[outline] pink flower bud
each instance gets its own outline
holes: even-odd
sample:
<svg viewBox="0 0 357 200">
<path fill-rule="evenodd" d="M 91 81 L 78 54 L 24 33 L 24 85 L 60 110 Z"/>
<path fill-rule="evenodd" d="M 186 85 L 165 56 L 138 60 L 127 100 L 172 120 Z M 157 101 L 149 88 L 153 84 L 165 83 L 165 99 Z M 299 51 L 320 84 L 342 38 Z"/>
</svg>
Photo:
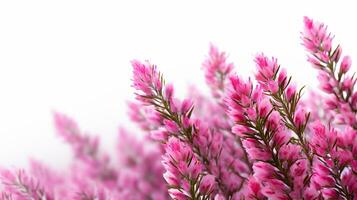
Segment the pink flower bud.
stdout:
<svg viewBox="0 0 357 200">
<path fill-rule="evenodd" d="M 331 50 L 332 42 L 332 38 L 329 38 L 325 39 L 322 43 L 322 48 L 326 51 L 330 51 Z"/>
<path fill-rule="evenodd" d="M 286 90 L 286 97 L 289 102 L 293 99 L 296 93 L 296 86 L 292 84 L 292 85 L 289 86 Z"/>
<path fill-rule="evenodd" d="M 267 87 L 269 91 L 273 94 L 277 93 L 279 89 L 279 86 L 277 82 L 273 80 L 267 82 Z"/>
<path fill-rule="evenodd" d="M 169 120 L 165 119 L 163 122 L 165 126 L 166 130 L 172 133 L 177 133 L 179 130 L 179 128 L 177 124 L 176 123 L 176 122 Z"/>
<path fill-rule="evenodd" d="M 264 99 L 263 102 L 262 100 L 258 106 L 258 110 L 259 116 L 265 116 L 271 111 L 272 107 L 268 99 Z"/>
<path fill-rule="evenodd" d="M 307 174 L 308 166 L 307 161 L 306 159 L 303 159 L 296 161 L 293 166 L 292 166 L 290 170 L 291 170 L 292 177 L 294 177 L 294 181 L 297 182 L 297 179 L 301 178 L 300 179 L 302 182 L 305 177 L 306 172 Z M 300 183 L 298 184 L 302 184 L 304 183 Z"/>
<path fill-rule="evenodd" d="M 338 108 L 339 104 L 338 99 L 337 101 L 336 97 L 331 97 L 330 99 L 326 99 L 325 105 L 326 107 L 326 109 L 334 110 L 334 109 Z"/>
<path fill-rule="evenodd" d="M 287 133 L 283 131 L 277 131 L 274 135 L 274 143 L 277 147 L 281 147 L 282 146 L 288 142 L 290 138 L 290 135 Z"/>
<path fill-rule="evenodd" d="M 150 132 L 150 137 L 155 140 L 161 141 L 165 141 L 167 140 L 169 135 L 167 131 L 162 129 L 157 129 L 159 130 L 154 130 Z"/>
<path fill-rule="evenodd" d="M 315 58 L 316 57 L 311 57 L 309 56 L 307 60 L 310 64 L 311 63 L 314 68 L 319 69 L 323 68 L 323 65 L 321 65 L 320 61 Z"/>
<path fill-rule="evenodd" d="M 169 85 L 166 85 L 164 93 L 164 98 L 168 100 L 171 100 L 173 96 L 174 90 L 174 88 L 172 84 L 167 84 Z"/>
<path fill-rule="evenodd" d="M 322 192 L 324 198 L 329 199 L 338 199 L 340 195 L 336 190 L 332 189 L 323 189 Z"/>
<path fill-rule="evenodd" d="M 274 175 L 275 171 L 275 168 L 271 165 L 265 162 L 255 162 L 253 165 L 253 169 L 255 173 L 254 175 L 258 180 L 263 181 L 267 179 L 271 179 Z"/>
<path fill-rule="evenodd" d="M 257 114 L 254 108 L 248 108 L 247 111 L 247 115 L 250 120 L 255 120 L 257 116 Z"/>
<path fill-rule="evenodd" d="M 182 102 L 181 107 L 181 112 L 182 114 L 186 114 L 192 107 L 193 104 L 191 100 L 187 99 L 186 99 Z"/>
<path fill-rule="evenodd" d="M 280 121 L 280 115 L 277 111 L 273 111 L 270 115 L 267 121 L 267 125 L 270 129 L 274 130 L 278 128 Z"/>
<path fill-rule="evenodd" d="M 318 52 L 317 55 L 321 61 L 322 60 L 324 63 L 328 63 L 330 58 L 329 57 L 326 52 Z"/>
<path fill-rule="evenodd" d="M 349 72 L 347 71 L 350 69 L 352 62 L 351 58 L 349 56 L 345 56 L 342 61 L 340 65 L 340 72 L 343 73 Z"/>
<path fill-rule="evenodd" d="M 261 187 L 259 183 L 254 177 L 250 177 L 249 179 L 248 186 L 251 191 L 253 194 L 257 194 L 261 191 Z"/>
<path fill-rule="evenodd" d="M 247 136 L 245 135 L 247 134 L 249 130 L 244 126 L 240 125 L 236 125 L 232 127 L 232 133 L 233 133 L 241 137 Z"/>
<path fill-rule="evenodd" d="M 347 165 L 348 164 L 353 160 L 353 156 L 351 151 L 345 150 L 338 150 L 340 151 L 334 152 L 332 156 L 337 160 L 339 161 L 339 164 L 343 166 L 343 165 Z"/>
<path fill-rule="evenodd" d="M 306 120 L 306 113 L 304 109 L 300 108 L 296 111 L 294 118 L 294 123 L 295 123 L 297 127 L 303 126 L 305 124 Z"/>
<path fill-rule="evenodd" d="M 352 91 L 353 86 L 355 81 L 352 77 L 346 76 L 343 81 L 342 84 L 342 90 L 347 91 Z"/>
<path fill-rule="evenodd" d="M 287 73 L 285 68 L 283 68 L 280 72 L 278 78 L 278 84 L 283 87 L 285 87 L 285 83 L 288 81 L 287 78 Z"/>
<path fill-rule="evenodd" d="M 215 176 L 211 175 L 205 175 L 202 179 L 202 180 L 199 187 L 200 188 L 200 192 L 204 194 L 208 194 L 213 190 L 215 183 Z"/>
<path fill-rule="evenodd" d="M 313 29 L 314 24 L 312 19 L 311 19 L 306 16 L 304 16 L 304 24 L 305 28 L 309 30 Z"/>
<path fill-rule="evenodd" d="M 191 126 L 191 122 L 189 118 L 185 116 L 184 116 L 182 120 L 182 123 L 184 128 L 189 128 L 187 127 Z"/>
<path fill-rule="evenodd" d="M 332 56 L 332 60 L 336 62 L 336 64 L 339 60 L 341 56 L 342 52 L 342 49 L 339 45 L 334 52 L 334 54 Z"/>
<path fill-rule="evenodd" d="M 179 112 L 179 109 L 181 105 L 181 101 L 180 100 L 176 98 L 172 98 L 169 102 L 171 111 L 175 113 Z"/>
</svg>

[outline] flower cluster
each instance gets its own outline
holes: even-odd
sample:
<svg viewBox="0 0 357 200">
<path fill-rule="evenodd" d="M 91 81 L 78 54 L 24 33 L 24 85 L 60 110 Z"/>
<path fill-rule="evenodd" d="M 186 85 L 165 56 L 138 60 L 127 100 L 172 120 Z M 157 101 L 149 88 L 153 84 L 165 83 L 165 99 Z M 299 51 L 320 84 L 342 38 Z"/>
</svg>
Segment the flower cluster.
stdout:
<svg viewBox="0 0 357 200">
<path fill-rule="evenodd" d="M 353 90 L 356 82 L 356 78 L 348 73 L 351 67 L 352 62 L 350 56 L 344 56 L 341 60 L 342 52 L 342 48 L 339 44 L 333 49 L 333 36 L 327 31 L 327 27 L 323 23 L 316 22 L 306 17 L 304 19 L 304 30 L 302 34 L 303 45 L 309 53 L 308 60 L 319 72 L 318 78 L 319 80 L 321 89 L 328 96 L 324 99 L 325 103 L 325 110 L 330 110 L 335 115 L 334 119 L 334 123 L 351 126 L 357 128 L 356 114 L 357 110 L 357 93 Z"/>
<path fill-rule="evenodd" d="M 31 160 L 29 169 L 0 169 L 0 200 L 52 200 L 63 199 L 86 200 L 166 200 L 170 199 L 181 200 L 319 200 L 326 199 L 357 200 L 357 93 L 354 89 L 356 78 L 350 74 L 351 59 L 348 55 L 341 58 L 342 50 L 341 45 L 333 46 L 333 38 L 325 25 L 305 17 L 301 40 L 308 53 L 308 62 L 317 69 L 321 91 L 311 91 L 308 98 L 303 99 L 304 87 L 297 85 L 287 71 L 279 65 L 277 58 L 267 56 L 262 53 L 255 55 L 256 71 L 253 78 L 243 78 L 236 74 L 233 63 L 229 61 L 226 53 L 211 45 L 207 57 L 202 64 L 207 85 L 212 93 L 206 95 L 192 85 L 186 98 L 182 99 L 177 98 L 173 85 L 166 83 L 163 75 L 156 66 L 147 61 L 143 62 L 136 60 L 131 61 L 133 69 L 133 86 L 136 98 L 128 103 L 128 116 L 139 128 L 142 138 L 121 127 L 116 148 L 117 156 L 113 157 L 102 148 L 98 137 L 83 132 L 74 120 L 64 114 L 54 113 L 54 123 L 58 134 L 73 150 L 74 158 L 67 170 L 54 169 L 36 160 Z"/>
</svg>

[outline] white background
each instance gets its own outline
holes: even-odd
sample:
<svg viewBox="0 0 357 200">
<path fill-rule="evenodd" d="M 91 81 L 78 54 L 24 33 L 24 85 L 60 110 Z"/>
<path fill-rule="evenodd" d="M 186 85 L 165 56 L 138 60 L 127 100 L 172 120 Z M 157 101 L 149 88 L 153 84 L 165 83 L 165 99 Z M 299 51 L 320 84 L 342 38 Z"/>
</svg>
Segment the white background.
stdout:
<svg viewBox="0 0 357 200">
<path fill-rule="evenodd" d="M 330 29 L 336 36 L 336 41 L 342 44 L 345 53 L 357 58 L 357 41 L 356 6 L 352 2 L 336 1 L 207 1 L 89 1 L 62 0 L 58 1 L 31 1 L 1 0 L 0 5 L 0 166 L 25 166 L 29 156 L 43 160 L 52 165 L 64 165 L 70 158 L 70 150 L 55 134 L 50 113 L 55 110 L 63 112 L 77 119 L 81 127 L 91 133 L 101 135 L 106 149 L 114 148 L 119 125 L 127 126 L 126 101 L 132 98 L 130 61 L 134 58 L 148 59 L 157 64 L 168 80 L 174 83 L 180 95 L 183 95 L 188 84 L 193 83 L 206 90 L 200 64 L 205 57 L 210 41 L 229 53 L 230 60 L 235 62 L 238 74 L 247 75 L 254 71 L 253 56 L 262 51 L 269 55 L 278 57 L 280 62 L 300 85 L 316 86 L 316 72 L 305 62 L 306 56 L 300 41 L 303 16 L 307 15 L 328 24 Z"/>
</svg>

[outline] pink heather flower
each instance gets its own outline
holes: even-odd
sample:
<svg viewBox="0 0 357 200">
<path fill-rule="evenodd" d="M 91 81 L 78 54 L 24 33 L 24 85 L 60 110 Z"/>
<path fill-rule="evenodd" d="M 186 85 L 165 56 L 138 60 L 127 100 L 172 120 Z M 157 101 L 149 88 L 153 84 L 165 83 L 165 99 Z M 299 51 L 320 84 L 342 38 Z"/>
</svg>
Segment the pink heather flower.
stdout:
<svg viewBox="0 0 357 200">
<path fill-rule="evenodd" d="M 276 173 L 276 169 L 271 165 L 265 162 L 255 162 L 253 166 L 254 172 L 254 176 L 259 180 L 265 180 L 269 179 L 274 178 L 274 174 Z"/>
<path fill-rule="evenodd" d="M 345 185 L 347 189 L 355 194 L 357 191 L 357 177 L 355 173 L 351 170 L 347 170 L 347 172 L 342 175 L 342 181 L 344 185 Z"/>
<path fill-rule="evenodd" d="M 174 121 L 168 120 L 165 119 L 163 122 L 166 129 L 168 131 L 172 133 L 177 133 L 179 131 L 179 127 Z"/>
<path fill-rule="evenodd" d="M 299 188 L 303 188 L 304 186 L 304 179 L 305 179 L 308 172 L 307 170 L 308 168 L 308 164 L 306 159 L 302 159 L 297 161 L 295 161 L 290 170 L 290 174 L 291 173 L 294 180 L 294 186 Z M 293 155 L 297 158 L 299 156 L 295 155 Z M 292 160 L 294 159 L 289 159 Z"/>
<path fill-rule="evenodd" d="M 269 59 L 263 54 L 260 54 L 255 57 L 255 61 L 257 65 L 257 71 L 260 72 L 256 75 L 256 79 L 259 81 L 266 82 L 267 80 L 271 80 L 274 79 L 274 76 L 279 67 L 277 64 L 277 60 L 275 58 Z"/>
<path fill-rule="evenodd" d="M 71 146 L 75 154 L 76 158 L 78 158 L 78 162 L 76 167 L 82 168 L 82 171 L 86 176 L 90 176 L 96 179 L 104 180 L 105 184 L 113 185 L 116 180 L 117 176 L 114 170 L 109 167 L 109 160 L 108 155 L 100 153 L 98 148 L 99 142 L 98 138 L 82 134 L 80 130 L 75 121 L 65 115 L 58 113 L 54 113 L 54 118 L 55 124 L 58 134 L 64 138 Z"/>
<path fill-rule="evenodd" d="M 150 138 L 157 141 L 167 141 L 168 138 L 170 134 L 165 128 L 159 128 L 159 129 L 151 131 L 150 132 Z"/>
<path fill-rule="evenodd" d="M 244 158 L 243 154 L 238 155 L 236 154 L 230 155 L 223 146 L 223 138 L 227 138 L 231 136 L 220 133 L 221 127 L 230 132 L 229 121 L 224 124 L 219 124 L 218 127 L 212 126 L 210 131 L 203 124 L 207 123 L 198 119 L 191 119 L 193 111 L 193 104 L 190 99 L 186 99 L 183 101 L 178 100 L 171 95 L 165 95 L 165 92 L 171 93 L 172 89 L 161 91 L 163 90 L 153 87 L 154 95 L 144 97 L 148 99 L 143 102 L 152 106 L 161 115 L 163 126 L 167 132 L 159 131 L 153 131 L 154 135 L 163 142 L 168 142 L 163 140 L 172 136 L 178 138 L 187 145 L 191 147 L 198 161 L 202 162 L 202 171 L 206 174 L 211 174 L 215 176 L 215 180 L 220 181 L 219 190 L 224 190 L 225 196 L 229 196 L 240 189 L 243 181 L 240 173 L 247 173 L 247 168 L 244 162 L 248 162 L 246 158 Z M 222 119 L 222 117 L 227 118 L 224 112 L 220 111 L 219 113 L 215 113 Z M 211 164 L 211 159 L 216 161 L 215 165 Z M 232 173 L 238 174 L 236 176 L 228 176 Z M 219 104 L 220 109 L 224 109 L 223 105 Z M 230 159 L 239 156 L 236 160 Z M 166 87 L 163 83 L 161 87 L 166 88 Z M 166 177 L 172 177 L 167 174 Z M 218 133 L 214 132 L 219 129 Z M 236 145 L 240 145 L 238 141 Z M 230 161 L 227 160 L 228 157 Z"/>
<path fill-rule="evenodd" d="M 237 125 L 233 130 L 241 136 L 243 140 L 243 145 L 248 154 L 249 158 L 253 160 L 253 176 L 262 182 L 262 194 L 267 197 L 273 199 L 281 199 L 292 198 L 288 193 L 294 190 L 294 186 L 291 180 L 292 178 L 290 174 L 282 171 L 285 170 L 289 171 L 289 166 L 284 165 L 282 160 L 277 161 L 279 158 L 280 149 L 287 144 L 291 137 L 284 131 L 279 113 L 273 110 L 273 107 L 267 97 L 259 87 L 253 88 L 250 82 L 247 83 L 236 77 L 231 77 L 232 88 L 226 101 L 229 108 L 228 112 Z M 252 108 L 257 111 L 254 119 L 250 118 L 248 112 Z M 241 126 L 245 126 L 249 131 L 245 131 Z M 283 177 L 277 175 L 283 173 Z M 265 60 L 261 61 L 264 65 Z"/>
<path fill-rule="evenodd" d="M 199 186 L 200 192 L 202 192 L 204 194 L 208 194 L 212 192 L 214 188 L 215 184 L 215 176 L 211 175 L 205 175 L 202 179 Z"/>
<path fill-rule="evenodd" d="M 248 108 L 252 107 L 255 102 L 253 102 L 256 98 L 258 101 L 258 99 L 261 94 L 261 92 L 256 92 L 256 97 L 251 96 L 253 91 L 253 86 L 251 82 L 250 81 L 246 82 L 235 76 L 231 76 L 230 79 L 232 85 L 232 89 L 229 93 L 229 98 L 226 99 L 227 104 L 230 108 L 228 112 L 230 117 L 232 118 L 232 120 L 238 124 L 245 122 L 245 114 L 248 114 L 249 111 Z"/>
<path fill-rule="evenodd" d="M 332 37 L 330 33 L 327 33 L 327 29 L 325 25 L 318 22 L 316 22 L 311 19 L 307 17 L 304 17 L 304 31 L 302 34 L 303 45 L 305 46 L 306 50 L 310 51 L 310 52 L 314 53 L 318 52 L 322 50 L 322 52 L 327 52 L 331 50 L 331 45 L 333 37 Z"/>
<path fill-rule="evenodd" d="M 149 144 L 156 148 L 153 149 L 143 146 L 143 141 L 137 139 L 127 131 L 124 129 L 120 129 L 117 147 L 119 165 L 121 170 L 118 179 L 119 188 L 123 188 L 129 196 L 135 193 L 138 199 L 168 199 L 167 188 L 164 180 L 162 176 L 164 169 L 161 163 L 161 159 L 160 158 L 162 154 L 157 144 Z M 124 198 L 126 194 L 119 194 Z"/>
<path fill-rule="evenodd" d="M 257 67 L 256 79 L 260 84 L 260 85 L 263 89 L 268 91 L 272 93 L 277 93 L 279 88 L 279 82 L 283 82 L 286 77 L 286 73 L 284 70 L 280 76 L 280 81 L 276 80 L 277 75 L 279 68 L 278 64 L 277 63 L 277 59 L 275 58 L 268 59 L 264 54 L 261 54 L 256 56 L 255 60 Z"/>
<path fill-rule="evenodd" d="M 268 118 L 268 126 L 273 119 L 275 119 L 275 126 L 271 128 L 276 129 L 278 126 L 278 121 L 285 123 L 286 127 L 292 130 L 296 135 L 298 139 L 299 143 L 303 148 L 304 153 L 311 162 L 312 158 L 309 151 L 308 145 L 306 142 L 304 134 L 305 126 L 308 122 L 309 114 L 304 112 L 304 110 L 300 108 L 299 102 L 301 95 L 301 90 L 297 93 L 295 84 L 290 84 L 292 77 L 288 78 L 285 70 L 279 70 L 280 67 L 277 62 L 277 58 L 272 58 L 270 59 L 262 54 L 256 56 L 255 60 L 257 68 L 256 78 L 259 84 L 259 85 L 270 98 L 267 98 L 267 102 L 272 105 L 277 112 L 272 112 L 271 114 L 270 121 Z M 263 100 L 261 104 L 265 103 Z"/>
<path fill-rule="evenodd" d="M 224 91 L 225 91 L 228 78 L 231 74 L 234 67 L 233 63 L 229 63 L 227 60 L 227 56 L 225 52 L 221 52 L 217 47 L 211 44 L 210 47 L 209 54 L 206 60 L 203 62 L 202 67 L 204 71 L 205 75 L 206 82 L 207 84 L 210 88 L 213 96 L 218 98 L 222 97 Z"/>
<path fill-rule="evenodd" d="M 344 80 L 343 80 L 341 88 L 342 90 L 347 92 L 351 92 L 351 88 L 352 90 L 354 86 L 356 80 L 353 77 L 345 76 Z"/>
<path fill-rule="evenodd" d="M 268 99 L 266 99 L 262 100 L 259 104 L 257 104 L 258 113 L 257 113 L 258 115 L 263 117 L 267 116 L 270 111 L 271 111 L 272 107 L 272 106 L 269 101 Z"/>
<path fill-rule="evenodd" d="M 349 56 L 345 56 L 342 60 L 342 61 L 340 65 L 340 71 L 341 73 L 345 73 L 348 72 L 349 68 L 350 70 L 351 64 L 352 62 L 350 57 Z"/>
<path fill-rule="evenodd" d="M 267 128 L 271 129 L 273 131 L 277 133 L 275 134 L 279 134 L 281 130 L 278 130 L 281 128 L 280 117 L 279 113 L 276 111 L 271 111 L 271 112 L 267 120 Z M 280 142 L 279 143 L 280 145 Z"/>
<path fill-rule="evenodd" d="M 332 40 L 333 38 L 330 33 L 327 33 L 327 27 L 319 22 L 316 22 L 306 17 L 304 21 L 305 25 L 305 29 L 302 35 L 303 44 L 310 54 L 308 61 L 312 63 L 314 67 L 319 70 L 319 74 L 318 78 L 320 82 L 320 86 L 322 90 L 331 96 L 335 97 L 336 101 L 336 107 L 333 111 L 336 116 L 332 122 L 340 124 L 344 123 L 352 127 L 357 127 L 357 122 L 355 117 L 357 110 L 354 105 L 351 94 L 354 92 L 354 86 L 356 82 L 355 78 L 350 78 L 347 74 L 351 65 L 351 60 L 349 56 L 345 56 L 342 60 L 340 64 L 338 63 L 342 53 L 342 48 L 338 45 L 334 50 L 332 47 Z M 344 113 L 344 115 L 340 115 L 340 113 Z M 338 70 L 335 69 L 339 66 Z M 328 101 L 329 99 L 325 100 L 323 101 Z"/>
<path fill-rule="evenodd" d="M 197 89 L 193 88 L 190 92 L 190 97 L 195 99 L 195 106 L 194 117 L 198 117 L 201 120 L 199 128 L 199 132 L 194 139 L 194 144 L 201 153 L 207 162 L 207 160 L 215 160 L 215 162 L 209 162 L 206 166 L 207 170 L 214 175 L 216 180 L 220 183 L 217 188 L 219 193 L 215 197 L 215 199 L 238 197 L 244 190 L 243 186 L 245 179 L 243 178 L 250 173 L 249 167 L 250 163 L 246 154 L 241 148 L 242 148 L 241 142 L 239 138 L 235 138 L 231 133 L 231 122 L 225 112 L 226 106 L 222 104 L 222 99 L 216 98 L 212 101 L 207 101 L 209 99 L 201 94 Z M 215 130 L 208 130 L 207 125 L 211 128 Z"/>
<path fill-rule="evenodd" d="M 282 87 L 286 87 L 286 85 L 288 81 L 287 73 L 285 68 L 282 68 L 280 72 L 277 81 L 278 79 L 278 85 L 280 85 Z"/>
<path fill-rule="evenodd" d="M 271 159 L 271 154 L 270 150 L 266 149 L 263 145 L 259 143 L 255 140 L 251 139 L 248 138 L 248 139 L 243 140 L 243 145 L 246 150 L 248 154 L 250 159 L 255 160 L 260 160 L 267 161 Z"/>
<path fill-rule="evenodd" d="M 306 121 L 307 115 L 306 111 L 302 108 L 298 108 L 296 111 L 294 118 L 294 122 L 298 128 L 299 127 L 304 126 Z"/>
<path fill-rule="evenodd" d="M 249 134 L 250 129 L 245 126 L 241 125 L 234 125 L 232 128 L 232 133 L 233 133 L 240 137 L 244 137 L 248 132 Z"/>
<path fill-rule="evenodd" d="M 226 196 L 231 195 L 237 191 L 239 191 L 244 180 L 242 176 L 246 176 L 249 172 L 249 170 L 246 163 L 244 162 L 243 153 L 240 146 L 235 141 L 233 135 L 229 134 L 226 135 L 225 133 L 218 130 L 213 130 L 209 128 L 208 124 L 201 122 L 196 122 L 195 126 L 199 131 L 197 135 L 194 135 L 193 141 L 193 145 L 203 159 L 204 164 L 207 172 L 215 176 L 215 180 L 219 181 L 220 184 L 218 189 Z"/>
<path fill-rule="evenodd" d="M 262 187 L 261 186 L 257 179 L 256 179 L 252 176 L 250 177 L 249 177 L 247 185 L 248 185 L 248 188 L 245 195 L 248 199 L 263 199 L 264 197 L 262 193 L 261 192 Z"/>
<path fill-rule="evenodd" d="M 197 181 L 205 176 L 202 171 L 203 167 L 196 157 L 193 153 L 191 147 L 188 146 L 175 137 L 171 137 L 168 142 L 165 149 L 166 153 L 163 158 L 163 162 L 166 172 L 164 173 L 164 177 L 169 186 L 175 190 L 169 190 L 170 196 L 175 199 L 191 198 L 195 199 L 211 195 L 204 191 L 200 191 L 198 194 L 195 192 L 195 188 L 200 187 L 200 182 Z M 208 182 L 212 183 L 212 176 L 205 178 L 206 181 L 203 186 L 206 191 L 208 192 L 207 184 Z"/>
<path fill-rule="evenodd" d="M 289 85 L 289 86 L 286 90 L 286 97 L 288 101 L 290 101 L 295 97 L 296 93 L 296 86 L 294 85 Z"/>
<path fill-rule="evenodd" d="M 0 169 L 0 179 L 3 187 L 2 190 L 3 192 L 11 194 L 14 199 L 22 200 L 23 199 L 47 199 L 51 200 L 55 198 L 54 197 L 47 194 L 45 190 L 41 187 L 44 187 L 33 177 L 29 175 L 23 170 L 18 170 L 17 172 L 13 172 L 9 170 L 4 169 Z"/>
<path fill-rule="evenodd" d="M 272 143 L 273 141 L 274 146 L 278 147 L 279 148 L 283 148 L 289 141 L 291 137 L 291 135 L 286 132 L 281 130 L 277 130 L 273 137 L 274 137 Z M 274 125 L 276 126 L 269 126 L 274 128 L 276 128 L 274 127 L 278 128 L 278 125 Z M 276 111 L 275 113 L 277 113 Z"/>
<path fill-rule="evenodd" d="M 324 155 L 328 153 L 333 147 L 333 145 L 335 145 L 337 139 L 337 135 L 335 130 L 327 130 L 324 125 L 321 122 L 317 121 L 311 125 L 312 132 L 310 140 L 310 144 L 313 150 L 319 155 Z"/>
<path fill-rule="evenodd" d="M 312 182 L 316 185 L 316 187 L 320 189 L 324 187 L 331 187 L 335 185 L 335 180 L 333 179 L 331 169 L 325 164 L 320 161 L 315 160 L 317 161 L 314 162 L 313 171 L 314 169 L 314 174 L 312 178 Z"/>
<path fill-rule="evenodd" d="M 128 112 L 129 118 L 139 126 L 142 130 L 146 131 L 155 130 L 159 128 L 162 124 L 162 119 L 158 114 L 152 107 L 144 106 L 141 102 L 135 101 L 132 101 L 128 102 Z"/>
<path fill-rule="evenodd" d="M 279 156 L 281 160 L 286 161 L 292 163 L 293 163 L 299 159 L 301 158 L 300 151 L 301 153 L 301 147 L 298 145 L 292 144 L 288 144 L 283 146 L 282 146 L 279 152 Z"/>
<path fill-rule="evenodd" d="M 30 168 L 29 172 L 31 176 L 35 177 L 42 186 L 45 191 L 47 191 L 48 194 L 56 199 L 60 197 L 64 197 L 69 195 L 69 192 L 65 189 L 66 183 L 67 180 L 63 177 L 63 174 L 60 174 L 47 166 L 44 164 L 36 160 L 30 160 Z"/>
<path fill-rule="evenodd" d="M 142 63 L 141 62 L 137 60 L 132 60 L 131 63 L 133 67 L 133 74 L 135 74 L 133 81 L 133 87 L 138 90 L 142 92 L 138 97 L 142 96 L 140 95 L 145 95 L 150 96 L 155 94 L 153 93 L 162 89 L 162 83 L 160 78 L 160 74 L 158 72 L 156 68 L 156 66 L 152 65 L 148 62 Z"/>
<path fill-rule="evenodd" d="M 170 100 L 174 99 L 173 98 L 174 92 L 174 88 L 172 84 L 169 84 L 165 86 L 164 94 L 164 98 Z"/>
<path fill-rule="evenodd" d="M 357 131 L 349 127 L 347 127 L 344 131 L 339 134 L 338 133 L 337 139 L 338 143 L 337 143 L 340 148 L 344 149 L 348 149 L 353 153 L 351 154 L 356 155 L 357 153 Z"/>
</svg>

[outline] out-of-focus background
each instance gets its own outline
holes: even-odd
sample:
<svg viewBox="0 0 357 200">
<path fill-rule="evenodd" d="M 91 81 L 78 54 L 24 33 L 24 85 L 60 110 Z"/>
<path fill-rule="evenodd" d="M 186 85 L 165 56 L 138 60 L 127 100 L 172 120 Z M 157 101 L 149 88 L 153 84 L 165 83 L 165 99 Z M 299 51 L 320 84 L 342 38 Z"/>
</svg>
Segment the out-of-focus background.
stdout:
<svg viewBox="0 0 357 200">
<path fill-rule="evenodd" d="M 309 16 L 317 20 L 325 22 L 336 36 L 334 41 L 341 43 L 344 52 L 357 59 L 357 13 L 354 1 L 222 1 L 170 1 L 166 0 L 136 1 L 81 1 L 71 0 L 53 1 L 43 0 L 23 1 L 0 1 L 0 166 L 25 166 L 29 157 L 44 160 L 52 165 L 63 166 L 71 158 L 69 148 L 54 133 L 51 111 L 61 111 L 77 119 L 82 129 L 101 136 L 105 148 L 113 149 L 117 134 L 117 130 L 120 125 L 129 126 L 126 114 L 126 100 L 132 99 L 130 59 L 147 59 L 157 64 L 166 77 L 167 81 L 174 83 L 178 94 L 184 97 L 188 84 L 194 84 L 206 91 L 201 65 L 207 53 L 210 41 L 229 53 L 231 61 L 235 62 L 237 73 L 246 76 L 254 73 L 253 56 L 259 52 L 278 57 L 279 61 L 298 84 L 316 87 L 316 72 L 307 64 L 304 50 L 300 43 L 303 16 Z"/>
</svg>

